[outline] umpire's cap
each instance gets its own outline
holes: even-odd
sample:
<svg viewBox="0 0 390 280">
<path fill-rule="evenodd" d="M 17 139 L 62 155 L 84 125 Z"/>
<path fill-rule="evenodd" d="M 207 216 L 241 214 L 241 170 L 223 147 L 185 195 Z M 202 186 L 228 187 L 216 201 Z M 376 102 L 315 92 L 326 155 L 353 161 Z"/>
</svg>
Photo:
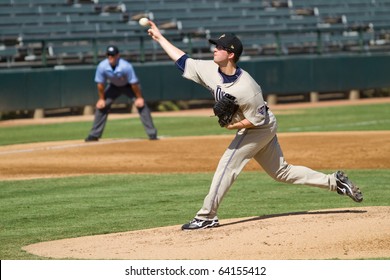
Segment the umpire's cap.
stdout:
<svg viewBox="0 0 390 280">
<path fill-rule="evenodd" d="M 223 47 L 237 55 L 238 57 L 242 54 L 243 48 L 243 46 L 240 40 L 233 34 L 223 34 L 217 39 L 209 39 L 210 44 L 219 45 Z"/>
<path fill-rule="evenodd" d="M 107 48 L 106 53 L 107 55 L 111 55 L 113 56 L 118 54 L 119 52 L 119 50 L 117 46 L 113 45 L 109 45 Z"/>
</svg>

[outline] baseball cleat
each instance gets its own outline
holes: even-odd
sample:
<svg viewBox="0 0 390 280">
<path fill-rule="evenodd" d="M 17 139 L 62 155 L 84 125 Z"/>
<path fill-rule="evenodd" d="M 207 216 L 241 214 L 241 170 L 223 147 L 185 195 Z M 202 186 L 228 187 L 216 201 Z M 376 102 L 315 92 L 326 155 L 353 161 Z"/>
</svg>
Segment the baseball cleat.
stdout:
<svg viewBox="0 0 390 280">
<path fill-rule="evenodd" d="M 85 142 L 92 142 L 100 140 L 99 139 L 99 138 L 94 136 L 88 135 L 89 136 L 85 138 Z"/>
<path fill-rule="evenodd" d="M 337 186 L 337 193 L 341 195 L 346 195 L 348 196 L 356 202 L 362 202 L 363 200 L 363 196 L 361 192 L 357 186 L 356 186 L 349 180 L 347 175 L 342 171 L 338 171 L 335 173 L 335 177 Z"/>
<path fill-rule="evenodd" d="M 202 229 L 206 228 L 217 227 L 219 224 L 218 218 L 214 218 L 213 220 L 202 220 L 195 218 L 193 220 L 188 223 L 183 225 L 182 228 L 182 230 L 191 230 Z"/>
</svg>

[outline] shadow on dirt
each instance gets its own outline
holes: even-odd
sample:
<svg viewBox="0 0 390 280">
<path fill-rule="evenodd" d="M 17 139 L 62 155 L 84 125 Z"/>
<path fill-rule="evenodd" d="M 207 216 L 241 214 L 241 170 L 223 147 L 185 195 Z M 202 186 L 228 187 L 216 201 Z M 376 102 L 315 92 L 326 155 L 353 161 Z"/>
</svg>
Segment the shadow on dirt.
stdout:
<svg viewBox="0 0 390 280">
<path fill-rule="evenodd" d="M 274 214 L 261 216 L 232 222 L 220 225 L 219 227 L 221 227 L 233 225 L 243 223 L 255 221 L 268 219 L 280 217 L 294 216 L 303 215 L 317 215 L 338 214 L 343 214 L 354 213 L 359 214 L 368 212 L 365 210 L 350 210 L 346 209 L 348 210 L 338 210 L 310 211 L 294 212 L 288 213 Z"/>
</svg>

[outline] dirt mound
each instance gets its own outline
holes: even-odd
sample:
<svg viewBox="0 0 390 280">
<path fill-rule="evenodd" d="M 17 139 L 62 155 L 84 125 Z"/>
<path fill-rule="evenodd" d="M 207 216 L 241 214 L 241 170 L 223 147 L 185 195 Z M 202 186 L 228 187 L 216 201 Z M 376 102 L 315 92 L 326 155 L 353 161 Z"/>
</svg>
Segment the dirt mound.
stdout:
<svg viewBox="0 0 390 280">
<path fill-rule="evenodd" d="M 229 260 L 240 259 L 254 260 L 263 259 L 345 259 L 390 257 L 390 207 L 363 207 L 361 208 L 321 210 L 316 211 L 293 213 L 227 220 L 221 220 L 221 227 L 195 231 L 182 231 L 179 225 L 175 226 L 112 234 L 84 237 L 39 243 L 22 248 L 30 253 L 41 256 L 55 258 L 96 259 L 139 259 L 143 260 L 188 259 L 196 260 L 201 259 Z"/>
</svg>

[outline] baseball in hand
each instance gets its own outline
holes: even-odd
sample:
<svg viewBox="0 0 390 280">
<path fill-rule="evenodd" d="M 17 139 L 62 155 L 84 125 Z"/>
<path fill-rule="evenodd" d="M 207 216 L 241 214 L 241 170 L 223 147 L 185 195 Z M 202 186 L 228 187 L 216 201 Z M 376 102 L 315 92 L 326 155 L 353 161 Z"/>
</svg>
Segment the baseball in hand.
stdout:
<svg viewBox="0 0 390 280">
<path fill-rule="evenodd" d="M 149 19 L 144 17 L 145 18 L 141 18 L 139 21 L 139 24 L 142 26 L 146 27 L 149 26 Z"/>
</svg>

